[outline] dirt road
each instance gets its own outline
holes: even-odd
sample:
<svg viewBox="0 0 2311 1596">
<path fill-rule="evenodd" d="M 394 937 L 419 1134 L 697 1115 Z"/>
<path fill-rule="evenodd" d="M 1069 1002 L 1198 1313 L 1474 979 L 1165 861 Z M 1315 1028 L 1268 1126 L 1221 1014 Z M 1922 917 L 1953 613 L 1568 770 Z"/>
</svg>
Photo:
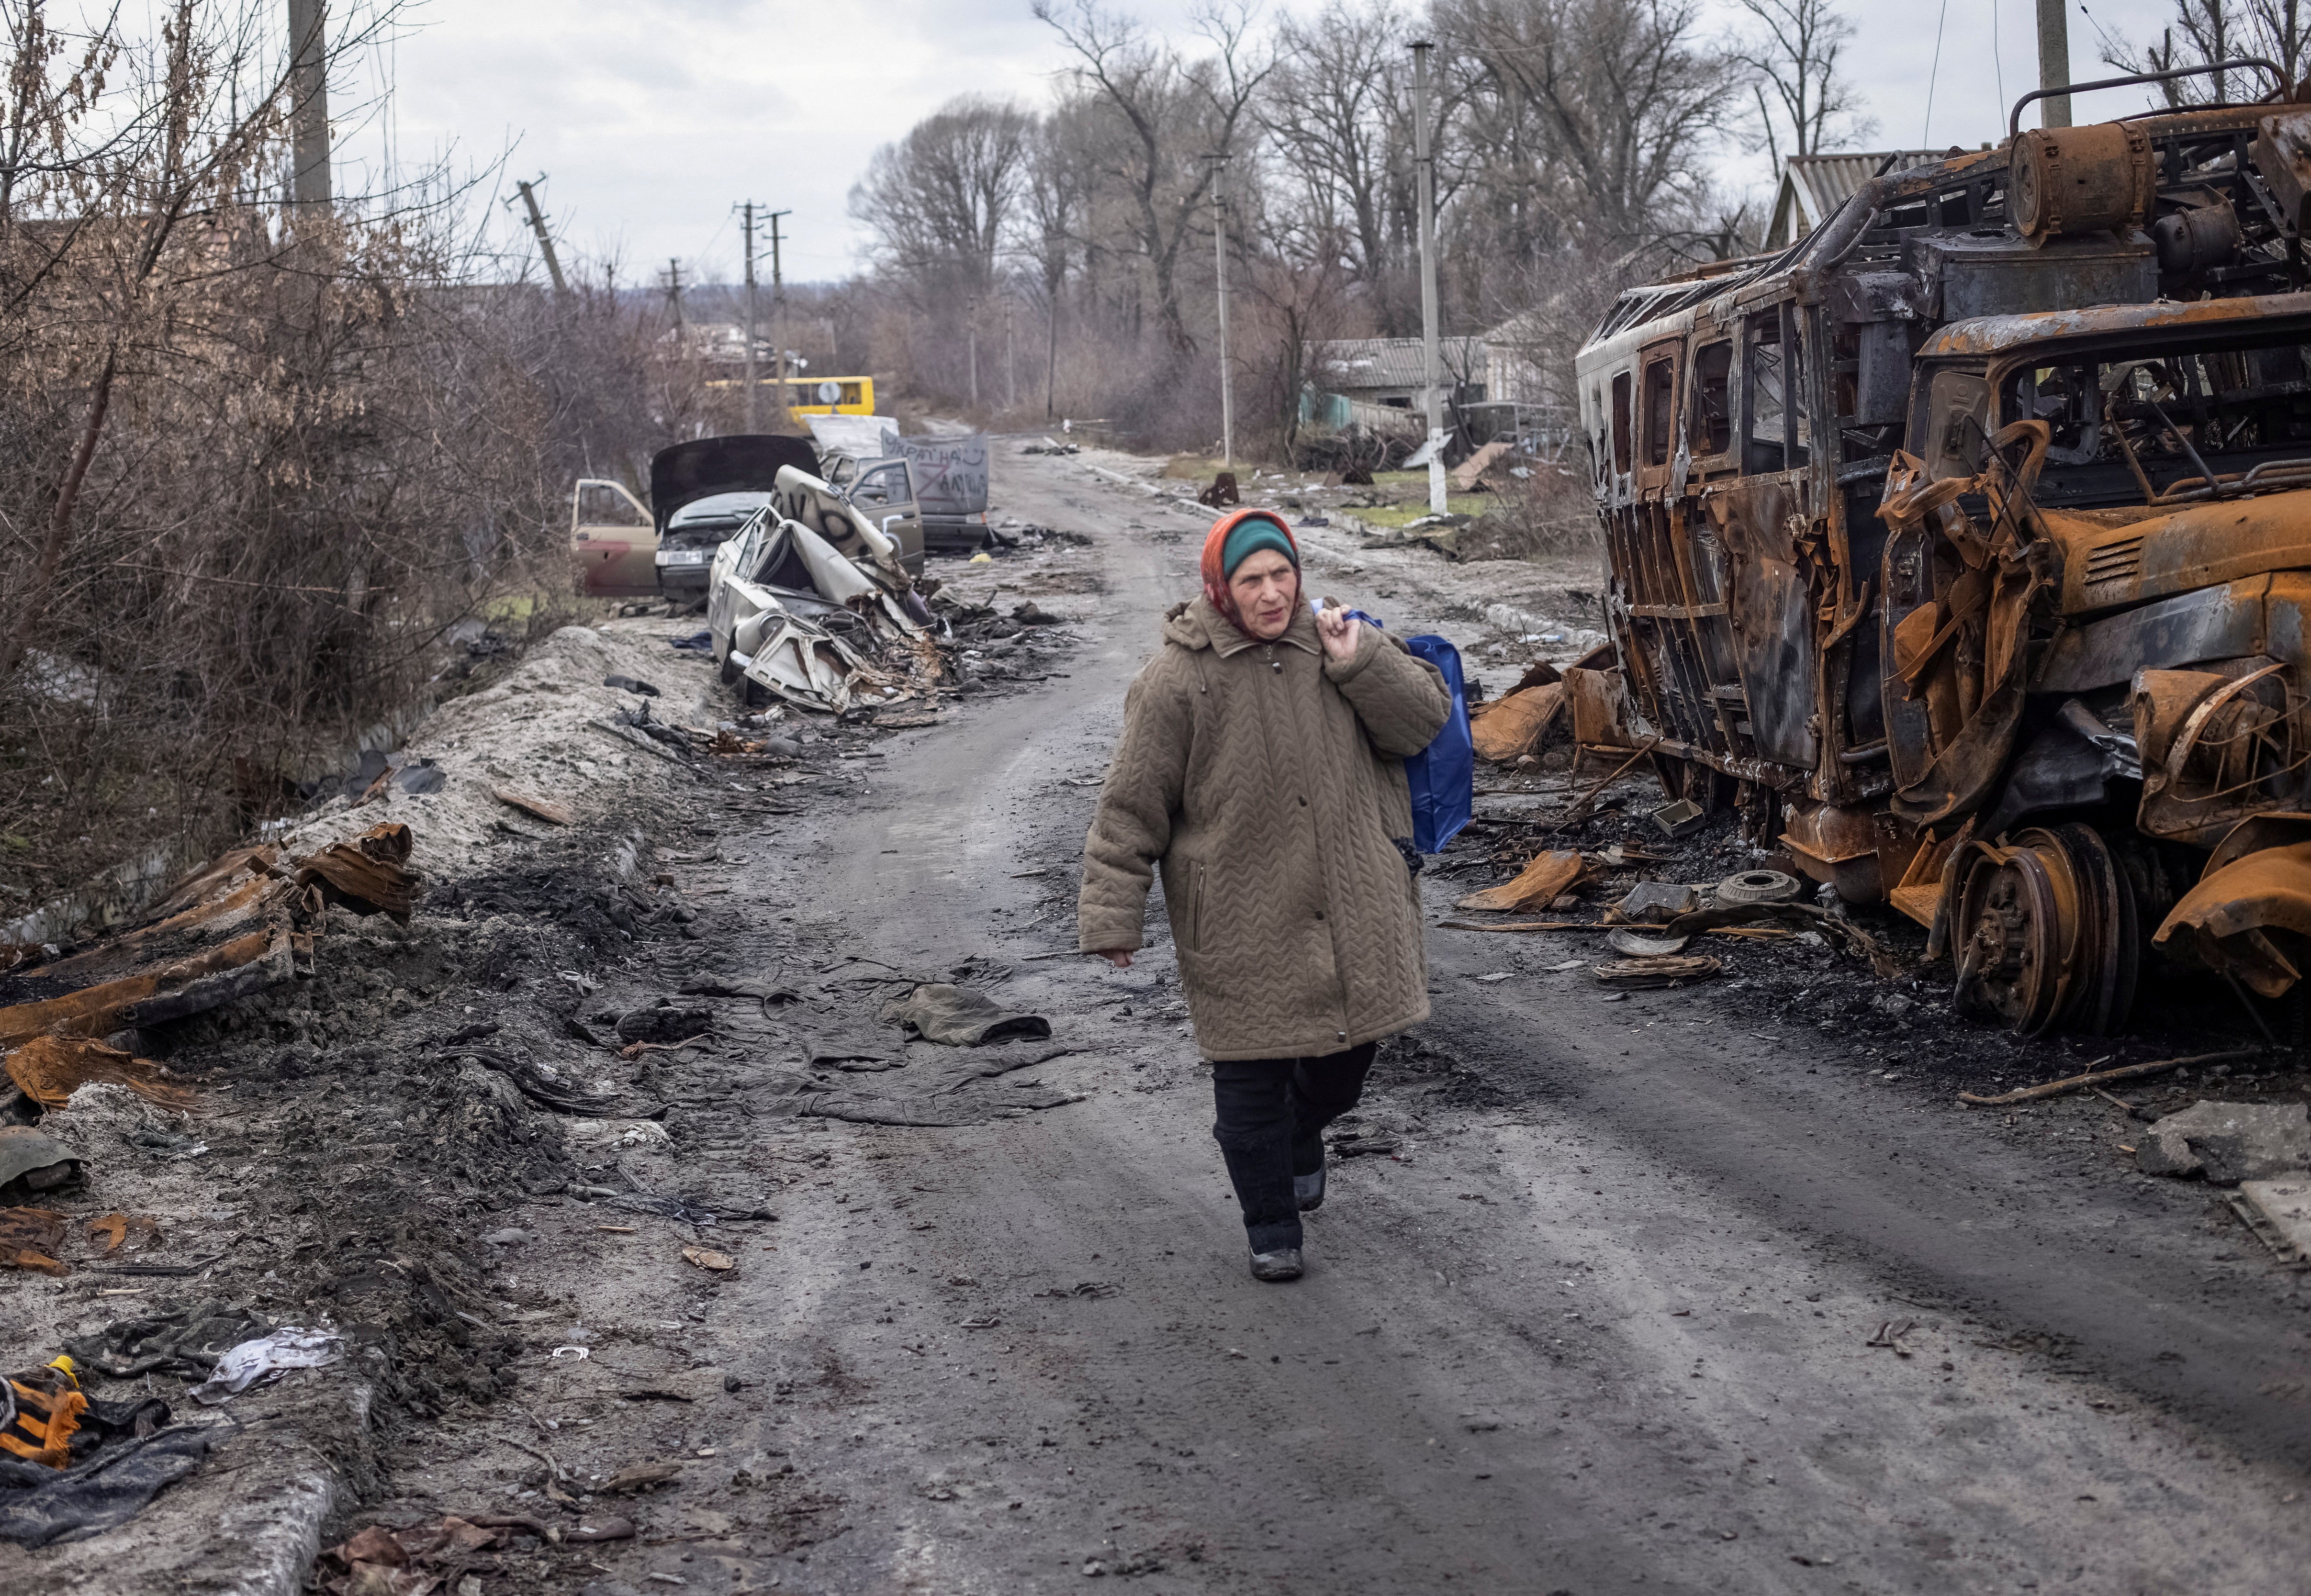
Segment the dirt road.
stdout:
<svg viewBox="0 0 2311 1596">
<path fill-rule="evenodd" d="M 2132 1173 L 2119 1108 L 2075 1098 L 2008 1115 L 1960 1110 L 1950 1089 L 2055 1059 L 1934 1021 L 1938 988 L 1865 978 L 1826 948 L 1744 944 L 1714 983 L 1617 998 L 1593 984 L 1576 940 L 1431 930 L 1433 1022 L 1388 1046 L 1311 1237 L 1309 1277 L 1286 1287 L 1252 1282 L 1163 925 L 1128 972 L 1072 955 L 1076 860 L 1129 681 L 1191 574 L 1205 521 L 1115 457 L 1027 458 L 998 449 L 1000 511 L 1089 538 L 938 572 L 964 600 L 1032 601 L 1061 621 L 974 644 L 960 711 L 898 711 L 775 755 L 677 759 L 610 720 L 608 676 L 656 677 L 665 719 L 711 724 L 728 701 L 661 620 L 564 631 L 430 728 L 449 789 L 389 803 L 421 834 L 432 896 L 408 929 L 336 922 L 314 978 L 153 1040 L 207 1095 L 197 1148 L 76 1109 L 50 1121 L 99 1150 L 88 1205 L 170 1210 L 184 1291 L 347 1331 L 347 1363 L 238 1400 L 208 1463 L 112 1534 L 0 1556 L 0 1590 L 292 1589 L 302 1560 L 359 1527 L 495 1523 L 505 1544 L 446 1566 L 458 1592 L 1059 1592 L 1096 1576 L 1186 1592 L 2190 1592 L 2306 1591 L 2311 1376 L 2303 1278 L 2278 1269 L 2205 1187 Z M 1304 534 L 1311 589 L 1475 644 L 1487 606 L 1578 615 L 1582 568 L 1447 565 L 1426 549 L 1371 549 L 1333 528 Z M 31 1361 L 179 1290 L 112 1286 L 92 1252 L 67 1280 L 0 1278 Z M 925 979 L 957 981 L 1050 1019 L 1052 1036 L 962 1050 L 900 1041 L 882 1006 Z M 562 793 L 587 818 L 552 834 L 505 820 L 489 783 L 506 779 Z M 1480 847 L 1424 877 L 1433 921 L 1487 870 Z"/>
<path fill-rule="evenodd" d="M 723 1378 L 685 1403 L 559 1407 L 550 1384 L 529 1398 L 537 1416 L 598 1414 L 590 1456 L 650 1446 L 694 1461 L 652 1513 L 687 1528 L 608 1558 L 594 1591 L 650 1590 L 654 1574 L 711 1590 L 1018 1592 L 1138 1575 L 1150 1590 L 1598 1592 L 1629 1590 L 2275 1592 L 2305 1588 L 2306 1297 L 2193 1190 L 2063 1164 L 1871 1067 L 1795 1016 L 1770 1040 L 1684 992 L 1611 1002 L 1513 942 L 1432 933 L 1436 1019 L 1384 1053 L 1364 1128 L 1395 1137 L 1397 1154 L 1342 1161 L 1312 1230 L 1310 1277 L 1286 1288 L 1252 1283 L 1164 943 L 1124 972 L 1047 952 L 1071 946 L 1072 865 L 1129 677 L 1151 645 L 1161 606 L 1188 590 L 1200 525 L 1073 461 L 1002 455 L 997 486 L 1003 510 L 1094 536 L 1104 591 L 1039 601 L 1077 617 L 1082 647 L 1035 689 L 894 742 L 846 816 L 723 831 L 704 870 L 781 979 L 967 972 L 1051 1019 L 1065 1054 L 975 1084 L 969 1123 L 921 1127 L 747 1115 L 748 1078 L 731 1077 L 728 1133 L 696 1144 L 782 1184 L 777 1223 L 753 1231 L 734 1277 L 680 1304 L 692 1366 Z M 1346 597 L 1385 579 L 1395 614 L 1426 624 L 1415 554 L 1382 571 L 1341 543 L 1312 543 L 1312 577 Z M 667 1311 L 662 1277 L 611 1267 L 589 1318 Z M 828 1091 L 907 1077 L 821 1073 Z"/>
</svg>

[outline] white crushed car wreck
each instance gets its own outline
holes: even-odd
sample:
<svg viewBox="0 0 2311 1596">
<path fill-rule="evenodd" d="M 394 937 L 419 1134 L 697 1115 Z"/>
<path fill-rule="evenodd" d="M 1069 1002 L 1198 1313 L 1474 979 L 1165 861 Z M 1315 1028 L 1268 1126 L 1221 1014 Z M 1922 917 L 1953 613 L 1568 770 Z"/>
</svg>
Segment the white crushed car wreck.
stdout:
<svg viewBox="0 0 2311 1596">
<path fill-rule="evenodd" d="M 944 667 L 933 633 L 939 630 L 894 543 L 836 489 L 791 466 L 780 470 L 774 497 L 717 550 L 709 575 L 708 621 L 713 655 L 726 685 L 746 684 L 750 702 L 765 693 L 804 709 L 839 713 L 867 702 L 891 702 L 934 690 Z"/>
</svg>

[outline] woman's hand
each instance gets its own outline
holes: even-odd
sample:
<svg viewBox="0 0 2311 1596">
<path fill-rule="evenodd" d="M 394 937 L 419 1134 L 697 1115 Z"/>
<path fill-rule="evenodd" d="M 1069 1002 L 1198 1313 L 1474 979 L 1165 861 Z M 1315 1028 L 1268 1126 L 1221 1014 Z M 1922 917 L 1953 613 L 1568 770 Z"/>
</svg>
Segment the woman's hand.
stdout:
<svg viewBox="0 0 2311 1596">
<path fill-rule="evenodd" d="M 1088 955 L 1106 959 L 1118 970 L 1128 969 L 1131 963 L 1131 950 L 1126 949 L 1096 950 Z"/>
<path fill-rule="evenodd" d="M 1329 659 L 1346 664 L 1355 659 L 1361 641 L 1362 622 L 1345 609 L 1332 607 L 1329 604 L 1316 611 L 1315 617 L 1322 648 Z"/>
</svg>

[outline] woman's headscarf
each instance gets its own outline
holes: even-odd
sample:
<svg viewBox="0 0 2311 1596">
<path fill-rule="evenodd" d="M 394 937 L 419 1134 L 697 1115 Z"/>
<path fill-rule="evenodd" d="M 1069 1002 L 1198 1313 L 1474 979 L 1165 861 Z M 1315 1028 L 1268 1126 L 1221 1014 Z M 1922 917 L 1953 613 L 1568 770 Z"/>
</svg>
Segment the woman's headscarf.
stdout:
<svg viewBox="0 0 2311 1596">
<path fill-rule="evenodd" d="M 1237 511 L 1215 524 L 1208 536 L 1201 555 L 1201 571 L 1206 598 L 1235 629 L 1250 637 L 1228 586 L 1232 570 L 1258 547 L 1276 547 L 1278 536 L 1296 571 L 1302 563 L 1296 544 L 1286 523 L 1271 510 L 1251 509 Z M 1257 533 L 1257 536 L 1238 540 L 1238 552 L 1232 564 L 1226 560 L 1231 536 L 1241 528 Z"/>
</svg>

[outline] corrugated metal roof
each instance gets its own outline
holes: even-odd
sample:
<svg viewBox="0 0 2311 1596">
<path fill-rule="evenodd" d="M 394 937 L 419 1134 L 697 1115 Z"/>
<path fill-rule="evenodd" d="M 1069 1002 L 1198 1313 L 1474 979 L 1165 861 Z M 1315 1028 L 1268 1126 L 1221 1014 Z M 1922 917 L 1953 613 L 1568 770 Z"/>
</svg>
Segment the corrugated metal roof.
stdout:
<svg viewBox="0 0 2311 1596">
<path fill-rule="evenodd" d="M 1947 149 L 1828 153 L 1790 157 L 1785 162 L 1765 246 L 1767 250 L 1781 249 L 1812 230 L 1871 179 L 1883 173 L 1941 161 L 1950 153 Z"/>
<path fill-rule="evenodd" d="M 1422 388 L 1426 381 L 1422 338 L 1369 338 L 1316 342 L 1311 348 L 1311 366 L 1319 388 L 1345 393 L 1366 389 L 1408 389 Z M 1482 382 L 1487 359 L 1487 344 L 1478 337 L 1440 338 L 1440 380 L 1449 386 L 1458 379 Z"/>
</svg>

